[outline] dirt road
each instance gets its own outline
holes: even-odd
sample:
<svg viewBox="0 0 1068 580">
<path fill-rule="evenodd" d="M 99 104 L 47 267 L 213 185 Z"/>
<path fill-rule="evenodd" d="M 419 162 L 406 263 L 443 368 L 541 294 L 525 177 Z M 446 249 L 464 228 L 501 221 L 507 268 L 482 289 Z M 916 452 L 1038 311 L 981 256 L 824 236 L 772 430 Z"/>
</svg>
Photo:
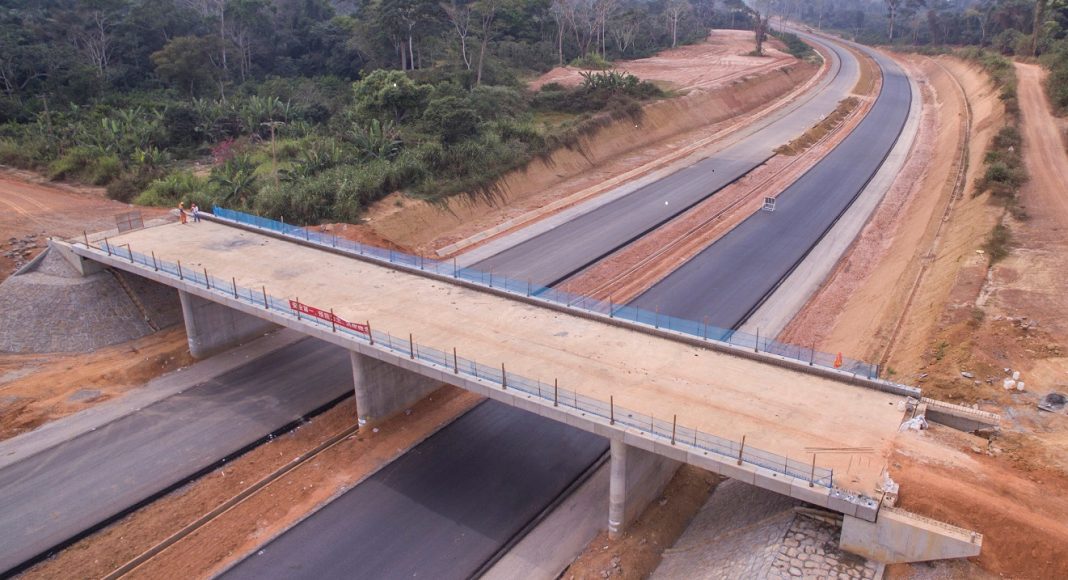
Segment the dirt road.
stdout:
<svg viewBox="0 0 1068 580">
<path fill-rule="evenodd" d="M 128 205 L 107 199 L 102 188 L 62 185 L 40 182 L 39 178 L 30 173 L 0 168 L 0 255 L 0 280 L 6 279 L 14 270 L 37 255 L 46 245 L 48 236 L 69 237 L 79 234 L 82 230 L 95 231 L 114 227 L 114 214 L 132 210 Z M 165 214 L 165 210 L 144 208 L 145 217 L 155 217 Z"/>
<path fill-rule="evenodd" d="M 1022 131 L 1026 150 L 1025 163 L 1032 182 L 1025 199 L 1034 222 L 1062 228 L 1068 227 L 1068 157 L 1062 135 L 1064 121 L 1053 116 L 1043 88 L 1046 71 L 1037 65 L 1017 63 L 1018 89 L 1022 120 Z"/>
</svg>

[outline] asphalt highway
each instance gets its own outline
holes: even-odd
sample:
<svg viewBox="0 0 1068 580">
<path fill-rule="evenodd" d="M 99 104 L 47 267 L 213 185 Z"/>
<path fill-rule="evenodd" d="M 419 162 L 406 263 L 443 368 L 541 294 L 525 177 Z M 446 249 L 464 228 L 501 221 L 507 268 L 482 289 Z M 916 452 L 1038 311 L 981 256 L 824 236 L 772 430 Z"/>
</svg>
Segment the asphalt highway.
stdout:
<svg viewBox="0 0 1068 580">
<path fill-rule="evenodd" d="M 466 578 L 476 571 L 606 450 L 606 440 L 495 402 L 486 402 L 366 481 L 347 492 L 228 571 L 226 578 L 334 578 L 347 577 L 388 578 Z M 809 127 L 852 89 L 859 63 L 842 47 L 829 45 L 842 64 L 825 91 L 801 107 L 800 111 L 772 124 L 719 154 L 602 207 L 473 266 L 502 275 L 549 284 L 567 277 L 684 210 L 763 162 L 775 147 Z"/>
<path fill-rule="evenodd" d="M 484 402 L 371 477 L 256 552 L 223 575 L 227 579 L 413 578 L 464 579 L 472 575 L 608 449 L 607 439 L 494 401 Z"/>
<path fill-rule="evenodd" d="M 8 572 L 155 496 L 334 400 L 353 390 L 353 376 L 348 351 L 313 339 L 304 339 L 180 393 L 0 470 L 0 570 Z"/>
<path fill-rule="evenodd" d="M 758 211 L 706 249 L 634 300 L 631 305 L 685 319 L 700 320 L 707 316 L 709 324 L 724 328 L 738 328 L 794 269 L 848 208 L 878 170 L 897 140 L 907 118 L 911 101 L 911 88 L 907 77 L 893 61 L 874 51 L 866 51 L 876 59 L 883 71 L 883 88 L 870 112 L 844 141 L 809 171 L 779 195 L 774 212 Z"/>
<path fill-rule="evenodd" d="M 475 269 L 523 281 L 528 280 L 544 286 L 554 285 L 661 225 L 756 168 L 773 155 L 774 149 L 802 133 L 835 108 L 852 91 L 860 64 L 851 53 L 840 46 L 806 34 L 807 39 L 824 46 L 836 56 L 829 84 L 809 100 L 791 112 L 716 154 L 609 203 L 601 205 L 567 222 L 472 265 Z"/>
</svg>

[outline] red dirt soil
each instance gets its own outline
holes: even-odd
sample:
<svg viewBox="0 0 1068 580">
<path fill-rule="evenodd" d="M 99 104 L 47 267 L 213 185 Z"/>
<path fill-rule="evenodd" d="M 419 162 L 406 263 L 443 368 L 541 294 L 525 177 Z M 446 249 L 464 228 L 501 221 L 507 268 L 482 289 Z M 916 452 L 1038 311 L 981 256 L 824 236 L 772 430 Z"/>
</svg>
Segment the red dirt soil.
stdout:
<svg viewBox="0 0 1068 580">
<path fill-rule="evenodd" d="M 126 204 L 107 199 L 102 188 L 49 183 L 34 174 L 0 167 L 0 239 L 0 282 L 19 267 L 45 249 L 48 236 L 68 238 L 78 235 L 83 231 L 100 231 L 115 228 L 114 215 L 136 209 Z M 166 215 L 166 210 L 155 208 L 139 208 L 146 219 Z M 12 242 L 12 238 L 23 241 L 30 235 L 37 236 L 28 243 Z M 16 258 L 6 256 L 10 251 L 19 251 Z"/>
<path fill-rule="evenodd" d="M 776 41 L 765 45 L 766 57 L 746 56 L 754 47 L 753 35 L 751 31 L 733 30 L 714 30 L 704 42 L 663 51 L 652 57 L 614 63 L 614 70 L 632 74 L 643 80 L 648 80 L 675 90 L 706 89 L 722 86 L 742 76 L 771 70 L 791 63 L 794 59 L 782 50 L 782 45 Z M 565 86 L 576 86 L 582 82 L 582 74 L 587 71 L 574 67 L 566 66 L 552 69 L 529 84 L 530 90 L 537 90 L 549 83 L 558 83 Z"/>
</svg>

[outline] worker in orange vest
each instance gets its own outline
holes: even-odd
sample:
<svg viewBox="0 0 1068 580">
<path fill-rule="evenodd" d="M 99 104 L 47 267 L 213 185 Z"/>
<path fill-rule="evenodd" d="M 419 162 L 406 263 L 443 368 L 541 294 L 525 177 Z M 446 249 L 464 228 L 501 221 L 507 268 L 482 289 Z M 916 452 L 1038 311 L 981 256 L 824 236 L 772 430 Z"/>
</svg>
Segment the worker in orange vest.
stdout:
<svg viewBox="0 0 1068 580">
<path fill-rule="evenodd" d="M 843 359 L 842 354 L 843 353 L 839 352 L 836 357 L 835 361 L 834 362 L 834 368 L 838 369 L 839 367 L 840 369 L 843 364 Z"/>
</svg>

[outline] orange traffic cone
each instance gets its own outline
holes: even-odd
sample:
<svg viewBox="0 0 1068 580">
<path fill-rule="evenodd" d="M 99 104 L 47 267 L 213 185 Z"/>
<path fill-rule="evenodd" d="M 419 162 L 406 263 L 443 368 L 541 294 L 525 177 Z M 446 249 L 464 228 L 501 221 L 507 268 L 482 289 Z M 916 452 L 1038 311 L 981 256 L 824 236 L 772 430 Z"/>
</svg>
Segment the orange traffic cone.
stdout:
<svg viewBox="0 0 1068 580">
<path fill-rule="evenodd" d="M 839 352 L 836 357 L 835 361 L 834 362 L 834 368 L 838 369 L 842 366 L 843 362 L 842 352 Z"/>
</svg>

